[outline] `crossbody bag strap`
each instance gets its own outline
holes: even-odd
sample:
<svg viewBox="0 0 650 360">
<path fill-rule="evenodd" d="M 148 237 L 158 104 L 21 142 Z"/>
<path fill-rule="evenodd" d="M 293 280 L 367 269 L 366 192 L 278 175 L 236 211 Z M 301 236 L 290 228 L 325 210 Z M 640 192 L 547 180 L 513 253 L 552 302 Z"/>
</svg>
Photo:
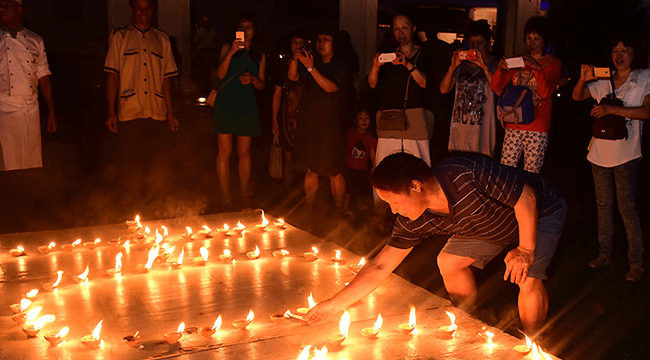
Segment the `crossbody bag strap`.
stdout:
<svg viewBox="0 0 650 360">
<path fill-rule="evenodd" d="M 220 85 L 221 86 L 217 89 L 217 93 L 218 92 L 229 82 L 239 75 L 246 67 L 250 61 L 250 58 L 249 58 L 242 68 L 236 73 L 227 80 L 227 81 Z"/>
<path fill-rule="evenodd" d="M 614 98 L 617 98 L 615 84 L 614 79 L 613 72 L 610 71 L 610 73 L 613 75 L 610 75 L 610 80 L 612 92 L 606 97 Z"/>
<path fill-rule="evenodd" d="M 412 77 L 412 72 L 410 72 L 407 81 L 406 92 L 405 94 L 403 108 L 406 109 L 409 92 L 410 81 Z M 415 59 L 413 63 L 414 66 L 416 66 L 417 61 L 421 53 L 422 49 L 422 47 L 421 46 L 417 53 Z"/>
</svg>

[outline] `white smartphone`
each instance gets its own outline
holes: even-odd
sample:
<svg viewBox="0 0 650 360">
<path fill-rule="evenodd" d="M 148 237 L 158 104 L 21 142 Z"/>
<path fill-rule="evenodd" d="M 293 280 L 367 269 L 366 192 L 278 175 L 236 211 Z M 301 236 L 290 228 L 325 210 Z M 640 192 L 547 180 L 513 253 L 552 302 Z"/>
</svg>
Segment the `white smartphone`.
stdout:
<svg viewBox="0 0 650 360">
<path fill-rule="evenodd" d="M 602 78 L 609 78 L 610 76 L 610 69 L 605 67 L 594 67 L 593 72 L 595 77 Z"/>
<path fill-rule="evenodd" d="M 523 57 L 512 57 L 514 58 L 509 58 L 505 59 L 505 61 L 509 69 L 521 68 L 525 66 L 525 63 Z"/>
<path fill-rule="evenodd" d="M 243 31 L 236 31 L 236 38 L 238 41 L 245 42 L 245 32 Z"/>
<path fill-rule="evenodd" d="M 395 58 L 396 60 L 397 56 L 396 53 L 381 53 L 379 57 L 379 62 L 383 63 L 392 62 Z"/>
</svg>

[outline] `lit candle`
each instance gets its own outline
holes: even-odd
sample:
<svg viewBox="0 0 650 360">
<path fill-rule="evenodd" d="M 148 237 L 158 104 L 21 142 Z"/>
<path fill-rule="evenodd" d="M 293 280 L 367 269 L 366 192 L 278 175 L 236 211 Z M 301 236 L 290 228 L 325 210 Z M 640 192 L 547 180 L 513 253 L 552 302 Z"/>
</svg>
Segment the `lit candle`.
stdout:
<svg viewBox="0 0 650 360">
<path fill-rule="evenodd" d="M 95 248 L 101 241 L 101 240 L 102 239 L 98 238 L 93 242 L 86 242 L 83 244 L 85 248 L 91 250 Z"/>
<path fill-rule="evenodd" d="M 146 264 L 142 265 L 143 264 L 138 264 L 136 267 L 137 270 L 142 273 L 146 273 L 150 270 L 153 265 L 153 263 L 157 257 L 158 255 L 158 250 L 156 246 L 155 246 L 153 247 L 152 247 L 148 254 L 148 260 Z"/>
<path fill-rule="evenodd" d="M 309 308 L 298 308 L 297 311 L 300 315 L 304 315 L 312 308 L 316 305 L 315 301 L 314 301 L 312 293 L 309 294 L 308 299 Z"/>
<path fill-rule="evenodd" d="M 168 262 L 169 266 L 173 269 L 179 269 L 183 261 L 184 249 L 182 249 L 176 262 Z"/>
<path fill-rule="evenodd" d="M 72 277 L 73 281 L 77 282 L 79 284 L 87 283 L 88 279 L 89 269 L 88 264 L 85 270 L 82 274 L 78 275 Z"/>
<path fill-rule="evenodd" d="M 134 219 L 135 220 L 127 220 L 126 223 L 127 227 L 131 228 L 132 227 L 139 227 L 141 226 L 140 222 L 140 218 L 139 215 L 136 215 Z"/>
<path fill-rule="evenodd" d="M 269 221 L 265 218 L 263 209 L 262 212 L 262 223 L 256 225 L 256 228 L 260 230 L 264 230 L 269 224 Z"/>
<path fill-rule="evenodd" d="M 32 301 L 28 299 L 24 298 L 22 298 L 20 303 L 10 305 L 10 309 L 16 314 L 20 314 L 32 304 Z"/>
<path fill-rule="evenodd" d="M 308 345 L 304 347 L 299 356 L 298 360 L 309 360 L 311 345 Z"/>
<path fill-rule="evenodd" d="M 19 313 L 12 316 L 12 318 L 16 323 L 21 324 L 25 323 L 26 322 L 32 322 L 35 320 L 42 309 L 42 305 L 33 309 L 26 313 Z"/>
<path fill-rule="evenodd" d="M 103 321 L 102 319 L 96 326 L 92 334 L 93 335 L 85 335 L 81 340 L 82 344 L 89 347 L 95 347 L 99 346 L 102 342 L 100 338 L 100 334 Z"/>
<path fill-rule="evenodd" d="M 527 355 L 531 350 L 532 346 L 532 342 L 530 338 L 525 334 L 524 333 L 526 343 L 525 345 L 521 344 L 514 347 L 514 350 L 519 353 L 523 355 Z"/>
<path fill-rule="evenodd" d="M 56 289 L 58 286 L 62 278 L 63 271 L 62 270 L 58 270 L 57 273 L 57 278 L 56 282 L 52 283 L 45 283 L 43 286 L 44 290 L 48 291 L 52 291 Z"/>
<path fill-rule="evenodd" d="M 203 225 L 201 230 L 198 231 L 198 234 L 203 237 L 205 238 L 209 238 L 211 234 L 212 231 L 207 225 Z"/>
<path fill-rule="evenodd" d="M 258 246 L 256 244 L 255 250 L 250 252 L 247 252 L 246 255 L 248 259 L 253 260 L 259 258 L 260 254 L 260 250 Z"/>
<path fill-rule="evenodd" d="M 552 360 L 551 356 L 545 352 L 543 350 L 540 346 L 533 342 L 532 347 L 532 358 L 535 360 Z"/>
<path fill-rule="evenodd" d="M 313 261 L 317 259 L 318 257 L 319 252 L 317 248 L 316 247 L 312 247 L 312 251 L 310 252 L 306 252 L 305 251 L 304 256 L 307 260 L 308 261 Z"/>
<path fill-rule="evenodd" d="M 493 344 L 493 342 L 492 340 L 494 336 L 494 334 L 485 327 L 481 328 L 485 330 L 485 332 L 484 333 L 480 333 L 478 334 L 479 336 L 480 337 L 487 340 L 487 346 L 491 348 Z"/>
<path fill-rule="evenodd" d="M 233 230 L 235 233 L 240 234 L 244 231 L 246 227 L 239 221 L 238 221 L 237 225 Z"/>
<path fill-rule="evenodd" d="M 121 252 L 116 255 L 116 264 L 114 269 L 109 269 L 107 270 L 107 274 L 112 277 L 118 274 L 121 274 L 122 265 L 122 261 L 121 260 L 123 255 Z"/>
<path fill-rule="evenodd" d="M 166 226 L 162 225 L 161 228 L 163 231 L 163 235 L 166 239 L 169 235 L 168 228 Z"/>
<path fill-rule="evenodd" d="M 272 254 L 275 258 L 280 259 L 281 259 L 289 255 L 289 251 L 282 249 L 281 250 L 275 251 Z"/>
<path fill-rule="evenodd" d="M 230 228 L 228 225 L 229 224 L 224 223 L 224 227 L 222 228 L 218 228 L 217 231 L 222 234 L 227 235 L 231 235 L 229 234 Z"/>
<path fill-rule="evenodd" d="M 62 245 L 62 249 L 69 252 L 73 250 L 76 247 L 81 244 L 81 239 L 78 239 L 73 242 L 74 243 L 69 244 L 66 244 Z"/>
<path fill-rule="evenodd" d="M 445 311 L 448 316 L 450 320 L 450 325 L 446 326 L 441 326 L 440 329 L 442 331 L 449 334 L 453 337 L 455 334 L 457 330 L 457 326 L 455 323 L 455 315 L 449 311 Z"/>
<path fill-rule="evenodd" d="M 191 240 L 193 239 L 193 235 L 191 227 L 187 226 L 186 227 L 186 233 L 181 234 L 183 238 L 185 238 L 187 240 Z"/>
<path fill-rule="evenodd" d="M 365 264 L 365 257 L 362 257 L 359 262 L 358 264 L 351 264 L 347 267 L 355 274 L 359 272 L 360 270 Z"/>
<path fill-rule="evenodd" d="M 56 245 L 55 242 L 51 242 L 49 245 L 45 246 L 41 246 L 37 247 L 37 249 L 40 253 L 45 254 L 49 253 Z"/>
<path fill-rule="evenodd" d="M 222 324 L 222 318 L 220 314 L 212 327 L 202 327 L 199 332 L 203 336 L 207 338 L 210 338 L 218 331 Z"/>
<path fill-rule="evenodd" d="M 342 260 L 341 257 L 341 251 L 339 250 L 335 250 L 334 252 L 335 254 L 333 258 L 331 260 L 335 262 L 340 262 Z"/>
<path fill-rule="evenodd" d="M 249 313 L 246 319 L 241 319 L 235 320 L 232 324 L 234 327 L 240 330 L 244 330 L 253 320 L 254 318 L 254 314 L 252 310 L 249 310 Z"/>
<path fill-rule="evenodd" d="M 112 247 L 117 247 L 121 242 L 121 237 L 116 238 L 118 239 L 112 239 L 108 240 L 109 245 Z"/>
<path fill-rule="evenodd" d="M 366 337 L 371 339 L 376 337 L 383 323 L 383 320 L 380 313 L 374 325 L 374 327 L 363 328 L 361 331 L 362 335 Z"/>
<path fill-rule="evenodd" d="M 415 308 L 412 307 L 410 312 L 409 319 L 409 323 L 407 324 L 399 324 L 398 328 L 402 333 L 406 335 L 411 334 L 414 330 L 416 326 L 416 321 Z"/>
<path fill-rule="evenodd" d="M 278 221 L 273 224 L 279 229 L 284 229 L 286 228 L 286 224 L 284 220 L 282 219 L 278 219 L 276 220 Z"/>
<path fill-rule="evenodd" d="M 350 323 L 351 322 L 349 312 L 345 311 L 341 318 L 339 326 L 340 333 L 336 333 L 328 335 L 327 340 L 331 345 L 335 347 L 340 345 L 347 337 L 349 329 Z"/>
<path fill-rule="evenodd" d="M 125 344 L 129 346 L 134 347 L 138 345 L 141 339 L 140 334 L 139 336 L 139 331 L 135 331 L 137 332 L 133 335 L 129 335 L 122 338 L 124 339 L 122 339 Z"/>
<path fill-rule="evenodd" d="M 51 345 L 52 346 L 56 346 L 64 342 L 65 341 L 65 337 L 68 333 L 69 331 L 69 327 L 63 327 L 58 333 L 52 332 L 50 332 L 44 335 L 44 339 L 48 341 Z"/>
<path fill-rule="evenodd" d="M 32 323 L 28 322 L 23 326 L 23 331 L 30 337 L 35 337 L 40 331 L 44 326 L 46 322 L 53 322 L 56 318 L 52 315 L 44 315 Z"/>
<path fill-rule="evenodd" d="M 220 254 L 219 257 L 222 261 L 227 262 L 229 262 L 233 260 L 232 254 L 231 254 L 230 250 L 226 249 L 224 251 L 223 249 L 223 254 Z"/>
<path fill-rule="evenodd" d="M 26 298 L 31 299 L 35 298 L 39 291 L 37 290 L 39 289 L 33 289 L 26 293 L 25 296 Z"/>
<path fill-rule="evenodd" d="M 201 266 L 205 265 L 208 259 L 208 252 L 207 248 L 203 247 L 201 247 L 200 250 L 201 256 L 199 257 L 195 257 L 193 260 L 194 263 L 200 266 Z"/>
<path fill-rule="evenodd" d="M 168 343 L 173 344 L 179 341 L 185 329 L 185 325 L 182 321 L 179 326 L 175 332 L 169 332 L 163 335 L 164 340 Z"/>
<path fill-rule="evenodd" d="M 17 248 L 9 250 L 9 254 L 14 257 L 16 257 L 24 255 L 24 248 L 21 246 L 17 246 Z"/>
</svg>

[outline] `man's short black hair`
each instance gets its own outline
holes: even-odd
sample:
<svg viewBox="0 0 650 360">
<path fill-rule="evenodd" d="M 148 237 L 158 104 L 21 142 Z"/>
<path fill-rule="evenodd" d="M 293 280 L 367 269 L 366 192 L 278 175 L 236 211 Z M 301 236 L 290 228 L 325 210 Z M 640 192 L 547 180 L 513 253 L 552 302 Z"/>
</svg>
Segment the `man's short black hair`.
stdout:
<svg viewBox="0 0 650 360">
<path fill-rule="evenodd" d="M 376 189 L 388 191 L 395 193 L 409 194 L 409 190 L 412 185 L 412 181 L 426 182 L 433 176 L 431 168 L 427 165 L 425 161 L 411 154 L 400 152 L 388 156 L 382 160 L 372 172 L 370 183 Z"/>
<path fill-rule="evenodd" d="M 479 36 L 483 36 L 487 43 L 490 44 L 492 33 L 490 26 L 487 20 L 482 19 L 482 20 L 473 21 L 469 23 L 465 32 L 465 38 L 469 40 L 469 37 Z"/>
</svg>

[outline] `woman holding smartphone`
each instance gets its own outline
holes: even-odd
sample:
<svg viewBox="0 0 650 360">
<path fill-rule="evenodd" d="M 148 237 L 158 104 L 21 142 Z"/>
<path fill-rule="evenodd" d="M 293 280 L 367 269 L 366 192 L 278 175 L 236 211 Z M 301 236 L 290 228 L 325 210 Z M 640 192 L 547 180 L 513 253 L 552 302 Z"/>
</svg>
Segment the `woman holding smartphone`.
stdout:
<svg viewBox="0 0 650 360">
<path fill-rule="evenodd" d="M 254 90 L 264 90 L 266 60 L 256 33 L 257 28 L 253 13 L 243 12 L 237 19 L 237 30 L 235 40 L 229 44 L 222 46 L 217 73 L 222 83 L 215 102 L 213 117 L 213 133 L 217 135 L 218 149 L 216 168 L 222 192 L 222 203 L 227 206 L 232 205 L 232 195 L 230 189 L 229 161 L 233 146 L 233 138 L 237 137 L 237 150 L 239 161 L 239 176 L 241 184 L 240 192 L 245 206 L 250 201 L 251 193 L 249 187 L 251 168 L 251 156 L 250 151 L 252 137 L 261 135 L 257 104 Z"/>
<path fill-rule="evenodd" d="M 504 58 L 499 63 L 497 69 L 492 78 L 491 88 L 498 96 L 510 82 L 514 85 L 526 85 L 532 93 L 535 107 L 534 120 L 529 124 L 507 124 L 500 163 L 516 167 L 523 152 L 524 160 L 524 170 L 535 173 L 539 173 L 543 164 L 545 152 L 548 145 L 549 138 L 548 133 L 551 126 L 552 95 L 558 83 L 562 68 L 561 61 L 552 55 L 547 53 L 550 39 L 550 25 L 547 18 L 540 17 L 533 17 L 526 22 L 524 29 L 525 40 L 528 50 L 523 56 L 524 68 L 509 68 Z"/>
<path fill-rule="evenodd" d="M 627 133 L 627 138 L 616 140 L 603 139 L 592 137 L 588 149 L 587 159 L 591 164 L 597 205 L 599 256 L 588 263 L 589 267 L 596 268 L 608 265 L 612 262 L 614 235 L 613 224 L 615 196 L 619 211 L 623 220 L 628 243 L 628 258 L 630 266 L 625 278 L 629 281 L 639 281 L 644 273 L 643 262 L 644 247 L 641 224 L 636 205 L 636 184 L 641 158 L 642 132 L 643 120 L 650 119 L 650 70 L 637 68 L 640 47 L 633 38 L 619 37 L 612 42 L 611 56 L 615 71 L 612 75 L 615 89 L 612 89 L 611 80 L 596 78 L 593 65 L 582 65 L 580 77 L 573 91 L 573 99 L 578 101 L 593 98 L 599 102 L 612 92 L 623 102 L 624 106 L 604 105 L 595 105 L 591 111 L 591 116 L 598 118 L 611 114 L 625 117 Z"/>
</svg>

